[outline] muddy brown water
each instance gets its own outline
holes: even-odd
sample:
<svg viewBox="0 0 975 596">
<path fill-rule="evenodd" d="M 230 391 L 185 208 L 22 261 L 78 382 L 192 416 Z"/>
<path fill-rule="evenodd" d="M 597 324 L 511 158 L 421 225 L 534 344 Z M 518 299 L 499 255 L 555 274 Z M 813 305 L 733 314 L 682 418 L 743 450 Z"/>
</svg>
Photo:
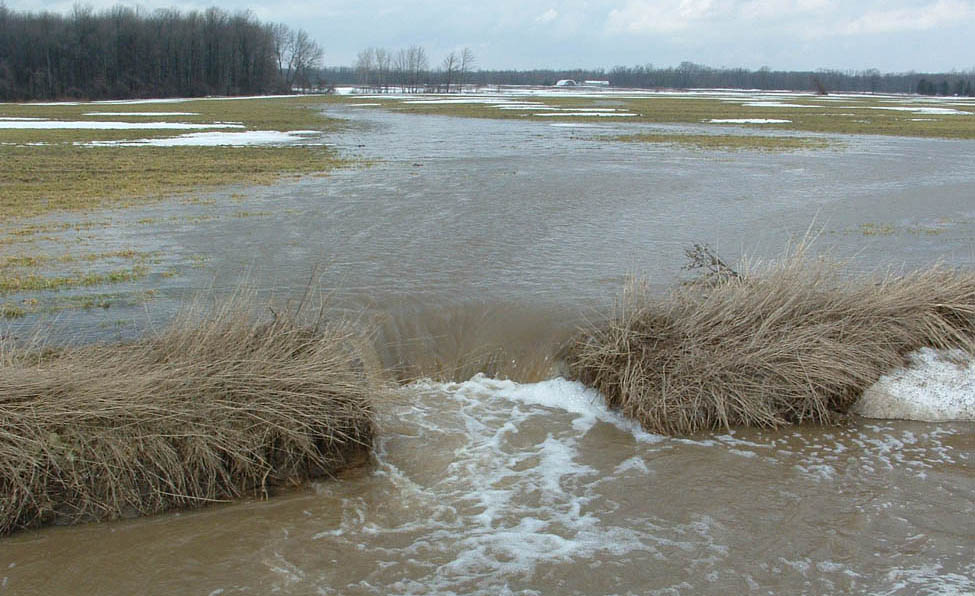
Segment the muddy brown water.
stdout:
<svg viewBox="0 0 975 596">
<path fill-rule="evenodd" d="M 707 241 L 728 259 L 774 256 L 813 227 L 817 248 L 849 260 L 852 271 L 916 267 L 940 261 L 970 267 L 975 259 L 975 142 L 839 136 L 836 149 L 782 154 L 707 152 L 659 146 L 607 143 L 596 138 L 640 127 L 613 123 L 582 126 L 410 116 L 363 108 L 329 108 L 357 125 L 335 139 L 342 150 L 380 161 L 375 166 L 261 188 L 228 190 L 214 203 L 166 203 L 134 211 L 91 215 L 114 221 L 84 237 L 84 250 L 131 248 L 159 253 L 148 279 L 117 287 L 119 297 L 110 309 L 66 311 L 54 327 L 83 339 L 133 335 L 165 320 L 189 294 L 209 286 L 220 292 L 246 282 L 276 296 L 298 297 L 312 276 L 333 290 L 335 308 L 380 318 L 383 357 L 418 374 L 439 373 L 451 382 L 424 380 L 404 387 L 381 410 L 382 431 L 374 465 L 282 496 L 136 520 L 25 532 L 0 541 L 0 594 L 645 594 L 769 592 L 780 593 L 967 593 L 975 591 L 975 429 L 972 424 L 857 420 L 842 428 L 804 427 L 668 438 L 643 433 L 601 406 L 599 396 L 558 377 L 552 347 L 576 326 L 607 311 L 627 274 L 645 275 L 660 289 L 677 279 L 688 244 Z M 125 302 L 147 286 L 158 290 L 149 306 Z M 508 380 L 475 374 L 486 363 Z M 45 242 L 74 242 L 73 231 Z M 161 274 L 169 265 L 182 265 L 177 276 Z"/>
</svg>

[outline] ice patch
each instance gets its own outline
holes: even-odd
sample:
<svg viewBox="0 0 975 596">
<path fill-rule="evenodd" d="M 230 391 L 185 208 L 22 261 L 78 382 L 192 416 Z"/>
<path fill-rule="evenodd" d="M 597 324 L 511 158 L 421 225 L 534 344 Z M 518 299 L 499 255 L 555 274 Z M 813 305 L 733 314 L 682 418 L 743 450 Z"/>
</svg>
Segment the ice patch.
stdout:
<svg viewBox="0 0 975 596">
<path fill-rule="evenodd" d="M 946 352 L 923 348 L 909 355 L 910 363 L 906 368 L 900 368 L 883 377 L 865 391 L 862 397 L 854 406 L 853 411 L 862 416 L 872 418 L 885 418 L 927 421 L 975 420 L 975 359 L 961 351 Z"/>
<path fill-rule="evenodd" d="M 305 139 L 310 135 L 317 135 L 320 131 L 292 131 L 288 132 L 270 131 L 247 131 L 243 132 L 214 132 L 192 133 L 175 137 L 152 139 L 141 139 L 126 141 L 91 141 L 84 146 L 154 146 L 163 147 L 186 146 L 237 146 L 287 144 L 294 143 Z"/>
<path fill-rule="evenodd" d="M 103 112 L 88 112 L 81 114 L 85 116 L 117 116 L 121 117 L 125 116 L 152 117 L 189 116 L 201 115 L 197 112 Z"/>
<path fill-rule="evenodd" d="M 708 120 L 709 123 L 726 124 L 770 124 L 791 123 L 791 120 L 783 119 L 770 119 L 748 118 L 743 118 L 741 119 L 712 119 Z"/>
</svg>

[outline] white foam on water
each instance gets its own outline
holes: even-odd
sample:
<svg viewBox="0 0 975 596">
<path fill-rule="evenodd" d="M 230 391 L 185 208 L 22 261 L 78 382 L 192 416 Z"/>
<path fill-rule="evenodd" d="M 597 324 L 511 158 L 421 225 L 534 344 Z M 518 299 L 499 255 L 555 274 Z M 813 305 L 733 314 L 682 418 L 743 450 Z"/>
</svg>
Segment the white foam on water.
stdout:
<svg viewBox="0 0 975 596">
<path fill-rule="evenodd" d="M 446 390 L 463 394 L 492 396 L 520 403 L 558 409 L 577 416 L 572 423 L 573 427 L 580 432 L 588 431 L 598 422 L 605 422 L 633 435 L 637 441 L 654 443 L 663 441 L 664 437 L 646 432 L 635 422 L 608 408 L 602 395 L 597 391 L 578 382 L 570 381 L 560 377 L 536 383 L 523 384 L 508 380 L 493 379 L 482 374 L 478 374 L 467 382 L 444 385 Z"/>
<path fill-rule="evenodd" d="M 886 575 L 886 579 L 890 586 L 889 590 L 875 593 L 889 595 L 912 593 L 939 594 L 945 596 L 953 596 L 970 595 L 975 593 L 975 576 L 970 576 L 954 573 L 946 573 L 941 563 L 934 562 L 920 565 L 914 567 L 896 568 L 889 571 Z"/>
<path fill-rule="evenodd" d="M 865 391 L 862 397 L 854 406 L 853 411 L 859 415 L 871 418 L 887 418 L 926 421 L 975 420 L 975 359 L 961 351 L 944 352 L 928 348 L 924 348 L 909 355 L 909 363 L 907 367 L 894 370 Z"/>
</svg>

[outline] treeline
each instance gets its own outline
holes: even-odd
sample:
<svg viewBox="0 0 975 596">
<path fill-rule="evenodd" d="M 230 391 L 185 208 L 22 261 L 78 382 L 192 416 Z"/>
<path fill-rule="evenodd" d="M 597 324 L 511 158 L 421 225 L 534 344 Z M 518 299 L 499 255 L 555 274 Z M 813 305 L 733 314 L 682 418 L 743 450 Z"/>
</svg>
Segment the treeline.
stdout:
<svg viewBox="0 0 975 596">
<path fill-rule="evenodd" d="M 676 67 L 632 66 L 617 66 L 608 71 L 601 69 L 476 70 L 461 67 L 459 76 L 454 76 L 454 81 L 477 86 L 516 85 L 553 85 L 560 80 L 608 80 L 613 87 L 658 89 L 721 88 L 808 91 L 817 92 L 916 93 L 932 95 L 975 96 L 975 72 L 951 73 L 883 73 L 874 69 L 859 71 L 820 70 L 812 71 L 785 71 L 762 68 L 755 70 L 740 68 L 714 68 L 684 61 Z M 436 68 L 431 69 L 425 59 L 419 72 L 410 72 L 411 84 L 403 85 L 405 69 L 398 67 L 386 72 L 382 67 L 363 68 L 364 64 L 378 64 L 364 59 L 361 52 L 356 67 L 337 67 L 325 69 L 321 75 L 334 83 L 384 89 L 393 84 L 411 90 L 431 90 L 442 88 L 447 72 L 444 67 L 447 59 Z M 388 61 L 392 55 L 388 50 L 378 54 Z M 395 54 L 394 65 L 399 63 L 402 52 Z M 376 50 L 367 50 L 365 54 L 375 56 Z M 424 56 L 422 48 L 410 48 Z"/>
<path fill-rule="evenodd" d="M 652 65 L 629 67 L 617 66 L 604 76 L 613 86 L 647 88 L 726 88 L 828 92 L 910 93 L 973 96 L 975 80 L 975 72 L 938 74 L 920 73 L 882 73 L 875 69 L 856 71 L 821 70 L 813 71 L 776 71 L 766 67 L 755 70 L 740 68 L 713 68 L 684 61 L 678 67 L 656 68 Z"/>
<path fill-rule="evenodd" d="M 308 87 L 316 85 L 323 51 L 304 31 L 291 29 L 284 25 L 260 23 L 250 12 L 229 13 L 218 8 L 184 13 L 171 8 L 148 13 L 121 6 L 100 12 L 78 5 L 68 14 L 10 11 L 0 2 L 0 100 L 14 101 L 75 98 L 93 99 L 282 93 L 297 87 Z"/>
<path fill-rule="evenodd" d="M 421 46 L 414 45 L 394 52 L 384 48 L 368 48 L 358 53 L 354 71 L 356 84 L 361 88 L 384 92 L 394 88 L 410 92 L 415 92 L 431 90 L 449 92 L 457 86 L 469 83 L 469 77 L 476 61 L 473 52 L 467 47 L 460 52 L 452 51 L 446 55 L 435 69 L 431 70 L 426 50 Z"/>
</svg>

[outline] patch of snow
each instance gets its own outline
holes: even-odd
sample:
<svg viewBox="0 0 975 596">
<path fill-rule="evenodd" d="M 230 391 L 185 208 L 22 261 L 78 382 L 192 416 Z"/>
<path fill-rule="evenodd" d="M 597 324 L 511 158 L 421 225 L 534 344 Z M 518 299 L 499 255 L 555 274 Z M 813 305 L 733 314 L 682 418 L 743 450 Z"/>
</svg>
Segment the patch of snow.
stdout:
<svg viewBox="0 0 975 596">
<path fill-rule="evenodd" d="M 742 104 L 743 106 L 754 107 L 764 107 L 787 108 L 818 108 L 822 106 L 807 105 L 801 104 L 785 103 L 774 101 L 755 101 L 753 102 L 747 102 Z"/>
<path fill-rule="evenodd" d="M 185 116 L 195 116 L 200 114 L 196 112 L 89 112 L 81 114 L 84 116 L 139 116 L 154 117 Z"/>
<path fill-rule="evenodd" d="M 791 120 L 783 119 L 775 119 L 744 118 L 740 119 L 711 119 L 707 122 L 711 123 L 724 124 L 770 124 L 791 123 Z"/>
<path fill-rule="evenodd" d="M 544 117 L 630 117 L 638 115 L 633 113 L 625 113 L 615 112 L 611 113 L 601 112 L 550 112 L 546 113 L 534 113 L 533 116 Z"/>
<path fill-rule="evenodd" d="M 950 108 L 923 106 L 916 107 L 898 106 L 873 106 L 869 109 L 900 111 L 907 111 L 915 114 L 938 115 L 972 115 L 972 112 L 963 111 Z"/>
<path fill-rule="evenodd" d="M 909 366 L 892 371 L 866 390 L 861 398 L 853 407 L 853 412 L 866 417 L 930 421 L 975 420 L 975 362 L 970 355 L 957 350 L 949 352 L 924 348 L 909 355 Z"/>
<path fill-rule="evenodd" d="M 281 144 L 289 144 L 303 140 L 309 135 L 317 135 L 320 131 L 291 131 L 287 132 L 271 131 L 246 131 L 244 132 L 210 132 L 192 133 L 169 138 L 149 139 L 142 139 L 127 141 L 94 141 L 84 145 L 89 146 L 157 146 L 161 147 L 184 146 L 239 146 Z"/>
<path fill-rule="evenodd" d="M 48 120 L 26 121 L 11 121 L 5 120 L 0 122 L 0 129 L 46 129 L 50 130 L 67 129 L 114 130 L 140 129 L 163 130 L 184 130 L 218 128 L 245 128 L 240 124 L 218 123 L 207 124 L 203 123 L 198 124 L 174 122 L 141 122 L 135 123 L 131 122 L 95 121 L 62 121 Z"/>
</svg>

